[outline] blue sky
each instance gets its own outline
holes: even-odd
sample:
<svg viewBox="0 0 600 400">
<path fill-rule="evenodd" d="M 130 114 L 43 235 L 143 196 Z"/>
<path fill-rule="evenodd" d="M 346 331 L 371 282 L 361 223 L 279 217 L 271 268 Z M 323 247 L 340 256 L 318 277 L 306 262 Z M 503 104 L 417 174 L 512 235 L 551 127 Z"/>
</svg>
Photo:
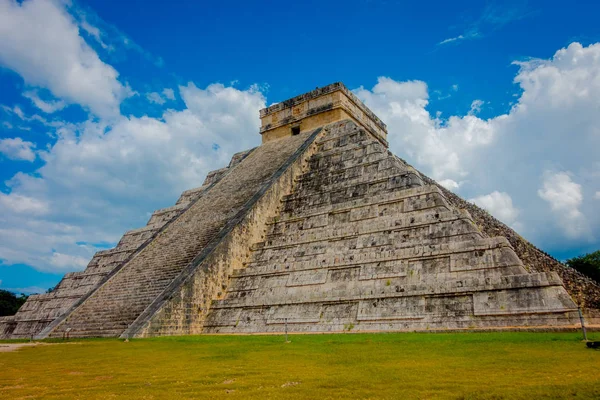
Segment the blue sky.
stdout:
<svg viewBox="0 0 600 400">
<path fill-rule="evenodd" d="M 126 230 L 143 226 L 153 210 L 173 204 L 182 190 L 201 185 L 207 172 L 225 165 L 233 153 L 259 144 L 257 109 L 335 81 L 342 81 L 388 124 L 391 150 L 459 194 L 491 212 L 540 247 L 561 259 L 600 248 L 600 155 L 600 29 L 597 23 L 599 2 L 430 2 L 356 1 L 332 2 L 170 2 L 126 1 L 0 0 L 0 288 L 28 292 L 40 291 L 56 284 L 64 273 L 83 269 L 95 251 L 112 247 Z"/>
</svg>

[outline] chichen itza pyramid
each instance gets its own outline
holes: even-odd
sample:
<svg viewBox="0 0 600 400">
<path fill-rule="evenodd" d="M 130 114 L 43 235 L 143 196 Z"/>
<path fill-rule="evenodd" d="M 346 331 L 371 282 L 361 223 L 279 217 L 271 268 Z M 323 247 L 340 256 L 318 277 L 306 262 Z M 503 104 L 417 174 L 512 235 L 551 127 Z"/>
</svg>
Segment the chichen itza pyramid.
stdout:
<svg viewBox="0 0 600 400">
<path fill-rule="evenodd" d="M 386 125 L 339 82 L 260 110 L 262 146 L 235 154 L 227 167 L 209 173 L 202 186 L 184 192 L 174 206 L 155 211 L 145 227 L 126 232 L 115 248 L 97 252 L 84 271 L 67 274 L 53 292 L 31 296 L 15 316 L 0 318 L 0 338 L 61 337 L 68 331 L 71 337 L 137 337 L 209 333 L 256 333 L 283 332 L 285 324 L 290 332 L 339 332 L 495 329 L 573 329 L 579 326 L 578 306 L 583 308 L 589 323 L 599 323 L 600 289 L 598 284 L 546 255 L 489 214 L 449 192 L 388 151 Z"/>
</svg>

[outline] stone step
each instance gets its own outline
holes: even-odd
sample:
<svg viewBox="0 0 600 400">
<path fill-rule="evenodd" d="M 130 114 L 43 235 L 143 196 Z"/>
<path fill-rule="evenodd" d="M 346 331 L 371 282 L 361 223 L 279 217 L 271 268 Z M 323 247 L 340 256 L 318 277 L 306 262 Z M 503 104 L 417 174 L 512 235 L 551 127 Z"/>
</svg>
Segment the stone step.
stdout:
<svg viewBox="0 0 600 400">
<path fill-rule="evenodd" d="M 412 167 L 404 168 L 400 168 L 392 164 L 387 157 L 385 160 L 375 163 L 361 164 L 357 166 L 330 172 L 322 175 L 320 179 L 308 178 L 298 181 L 295 192 L 304 195 L 336 191 L 346 189 L 350 186 L 354 186 L 364 184 L 372 184 L 389 179 L 396 176 L 401 175 L 411 174 L 420 179 L 419 175 Z"/>
<path fill-rule="evenodd" d="M 370 166 L 374 164 L 378 164 L 387 160 L 393 160 L 385 150 L 378 152 L 373 152 L 362 155 L 355 155 L 356 150 L 351 150 L 325 157 L 320 157 L 309 161 L 310 166 L 310 170 L 296 179 L 296 182 L 302 182 L 315 179 L 320 180 L 331 174 L 341 174 L 348 170 L 360 167 Z"/>
<path fill-rule="evenodd" d="M 458 280 L 437 282 L 427 282 L 411 281 L 399 278 L 392 278 L 385 280 L 358 281 L 351 279 L 334 282 L 311 285 L 309 290 L 294 290 L 285 286 L 264 287 L 246 291 L 230 292 L 228 297 L 223 300 L 215 300 L 212 305 L 213 309 L 226 308 L 253 307 L 268 305 L 304 304 L 313 303 L 361 301 L 389 298 L 453 295 L 460 295 L 485 292 L 506 290 L 513 291 L 517 294 L 520 290 L 524 296 L 528 295 L 526 289 L 543 287 L 548 288 L 562 288 L 562 280 L 554 273 L 538 273 L 484 278 L 480 280 L 476 278 L 467 278 Z M 562 300 L 558 299 L 557 304 Z"/>
<path fill-rule="evenodd" d="M 359 210 L 354 213 L 338 213 L 330 215 L 325 214 L 321 218 L 304 220 L 286 224 L 286 226 L 279 225 L 279 230 L 267 233 L 265 242 L 267 247 L 278 245 L 285 245 L 295 243 L 300 243 L 322 239 L 323 240 L 388 231 L 397 231 L 465 219 L 474 232 L 478 230 L 468 212 L 450 211 L 442 206 L 432 208 L 404 213 L 396 213 L 396 207 L 389 207 L 384 210 L 373 209 Z"/>
<path fill-rule="evenodd" d="M 514 265 L 500 264 L 491 265 L 483 264 L 472 265 L 473 269 L 463 270 L 452 270 L 452 260 L 441 258 L 437 259 L 414 259 L 404 262 L 374 262 L 346 267 L 328 267 L 299 270 L 295 268 L 282 272 L 267 273 L 240 277 L 233 277 L 230 285 L 227 290 L 228 293 L 243 292 L 232 296 L 238 298 L 242 296 L 253 295 L 255 290 L 267 290 L 271 293 L 277 287 L 295 288 L 311 286 L 310 291 L 319 285 L 328 284 L 338 281 L 342 278 L 350 280 L 347 285 L 356 288 L 361 287 L 369 289 L 400 284 L 404 286 L 408 284 L 440 284 L 446 282 L 460 282 L 465 285 L 473 281 L 486 282 L 492 279 L 499 279 L 504 276 L 525 275 L 526 271 L 520 263 Z"/>
<path fill-rule="evenodd" d="M 405 247 L 410 244 L 425 244 L 433 240 L 448 237 L 457 237 L 462 235 L 473 234 L 479 237 L 483 237 L 468 215 L 458 215 L 442 216 L 439 212 L 440 216 L 433 221 L 415 221 L 406 226 L 395 225 L 394 221 L 387 223 L 356 226 L 352 230 L 336 229 L 330 229 L 301 231 L 296 235 L 291 234 L 278 236 L 275 240 L 269 239 L 257 252 L 266 252 L 270 250 L 298 248 L 318 247 L 329 244 L 335 250 L 337 240 L 342 245 L 354 244 L 350 249 L 359 248 L 386 246 L 396 244 Z M 351 239 L 352 243 L 347 241 Z"/>
<path fill-rule="evenodd" d="M 253 278 L 267 275 L 298 272 L 313 271 L 324 268 L 333 269 L 340 269 L 356 267 L 373 271 L 371 275 L 385 277 L 397 268 L 406 269 L 408 264 L 418 262 L 425 263 L 437 260 L 447 260 L 449 272 L 466 272 L 484 269 L 501 268 L 509 268 L 513 266 L 523 267 L 522 263 L 515 254 L 513 249 L 507 246 L 485 249 L 461 249 L 457 251 L 438 252 L 436 255 L 416 256 L 410 251 L 399 252 L 383 257 L 374 257 L 380 253 L 354 254 L 344 258 L 323 257 L 305 261 L 299 261 L 289 260 L 285 262 L 277 262 L 272 260 L 263 262 L 255 262 L 243 269 L 235 271 L 232 275 L 232 279 L 246 278 Z"/>
<path fill-rule="evenodd" d="M 374 250 L 370 248 L 351 249 L 339 255 L 328 253 L 319 254 L 309 259 L 303 256 L 298 257 L 293 254 L 281 254 L 263 258 L 255 258 L 250 262 L 246 264 L 246 268 L 237 271 L 241 275 L 254 268 L 276 263 L 281 266 L 297 264 L 302 268 L 313 268 L 322 265 L 353 265 L 373 261 L 407 260 L 413 258 L 448 256 L 452 254 L 465 254 L 475 252 L 484 256 L 496 248 L 507 248 L 512 252 L 512 248 L 504 236 L 495 238 L 481 238 L 477 240 L 465 242 L 459 241 L 434 245 L 430 245 L 399 249 L 395 248 L 381 249 Z"/>
<path fill-rule="evenodd" d="M 333 147 L 328 150 L 324 150 L 318 151 L 307 159 L 310 169 L 318 168 L 318 163 L 321 159 L 334 157 L 340 155 L 342 160 L 348 157 L 350 157 L 349 154 L 360 156 L 373 153 L 387 153 L 387 150 L 380 146 L 379 147 L 375 141 L 366 134 L 363 135 L 357 134 L 353 135 L 347 135 L 351 140 L 342 146 Z"/>
<path fill-rule="evenodd" d="M 341 185 L 334 191 L 328 192 L 320 192 L 296 193 L 286 196 L 282 200 L 282 209 L 284 213 L 331 204 L 346 203 L 361 198 L 375 196 L 383 192 L 402 190 L 423 186 L 420 177 L 410 172 L 406 173 L 392 174 L 386 177 L 373 181 L 355 184 Z"/>
<path fill-rule="evenodd" d="M 381 192 L 373 196 L 352 200 L 344 203 L 332 204 L 325 204 L 303 209 L 292 209 L 288 211 L 282 211 L 278 217 L 272 219 L 270 224 L 279 224 L 311 217 L 316 217 L 323 214 L 348 212 L 353 209 L 358 208 L 396 203 L 404 200 L 404 205 L 401 212 L 407 210 L 426 209 L 420 204 L 424 201 L 427 202 L 429 197 L 435 199 L 432 205 L 443 205 L 450 209 L 447 201 L 437 186 L 431 185 L 425 185 L 408 189 L 388 192 Z"/>
</svg>

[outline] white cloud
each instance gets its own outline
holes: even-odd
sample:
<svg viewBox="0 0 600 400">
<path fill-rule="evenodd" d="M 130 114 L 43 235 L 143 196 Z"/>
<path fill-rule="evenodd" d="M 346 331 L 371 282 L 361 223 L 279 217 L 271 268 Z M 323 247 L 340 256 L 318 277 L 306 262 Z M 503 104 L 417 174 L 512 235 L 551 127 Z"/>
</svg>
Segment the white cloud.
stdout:
<svg viewBox="0 0 600 400">
<path fill-rule="evenodd" d="M 12 160 L 34 161 L 36 157 L 34 150 L 35 144 L 17 137 L 18 138 L 14 138 L 0 139 L 0 154 L 2 154 L 6 157 Z"/>
<path fill-rule="evenodd" d="M 165 98 L 171 100 L 175 100 L 175 94 L 173 89 L 169 88 L 165 88 L 162 93 Z"/>
<path fill-rule="evenodd" d="M 542 188 L 538 190 L 539 197 L 548 202 L 552 210 L 556 215 L 560 223 L 560 228 L 565 230 L 566 234 L 571 237 L 577 238 L 590 233 L 584 216 L 579 209 L 583 201 L 582 185 L 572 181 L 571 176 L 566 172 L 560 172 L 556 173 L 546 172 L 545 175 Z"/>
<path fill-rule="evenodd" d="M 19 106 L 18 105 L 13 107 L 12 108 L 5 105 L 0 105 L 0 108 L 9 114 L 13 114 L 17 116 L 20 120 L 25 120 L 26 118 L 23 112 Z"/>
<path fill-rule="evenodd" d="M 45 163 L 35 174 L 18 174 L 6 183 L 12 191 L 0 198 L 6 204 L 29 204 L 30 208 L 40 205 L 37 215 L 32 212 L 8 208 L 8 212 L 0 213 L 0 258 L 6 263 L 24 263 L 44 271 L 66 271 L 82 269 L 96 250 L 91 246 L 81 246 L 76 243 L 115 243 L 126 230 L 143 226 L 152 210 L 173 205 L 183 190 L 200 186 L 208 171 L 227 165 L 232 154 L 260 144 L 258 110 L 266 105 L 262 94 L 253 90 L 240 90 L 215 83 L 202 90 L 191 83 L 178 89 L 187 108 L 180 111 L 167 110 L 161 118 L 136 117 L 120 117 L 109 124 L 104 121 L 89 121 L 79 125 L 65 124 L 56 130 L 57 142 L 39 155 Z"/>
<path fill-rule="evenodd" d="M 477 100 L 473 100 L 470 107 L 470 111 L 467 113 L 470 115 L 476 115 L 481 112 L 481 109 L 484 103 L 482 100 L 476 99 Z"/>
<path fill-rule="evenodd" d="M 21 3 L 11 0 L 2 0 L 0 4 L 0 64 L 18 73 L 29 86 L 47 88 L 57 97 L 69 103 L 77 103 L 88 109 L 93 113 L 102 117 L 113 117 L 119 115 L 120 102 L 132 92 L 118 81 L 118 72 L 112 67 L 102 62 L 96 53 L 80 36 L 78 26 L 70 14 L 64 9 L 64 3 L 44 0 L 28 0 Z"/>
<path fill-rule="evenodd" d="M 113 48 L 105 43 L 102 39 L 102 34 L 99 28 L 91 24 L 83 17 L 81 21 L 79 22 L 79 26 L 99 43 L 101 47 L 109 51 L 113 51 Z"/>
<path fill-rule="evenodd" d="M 458 36 L 450 38 L 445 39 L 438 43 L 438 45 L 442 45 L 447 44 L 465 39 L 465 36 L 461 35 L 458 35 Z"/>
<path fill-rule="evenodd" d="M 167 101 L 158 93 L 156 92 L 146 93 L 146 98 L 152 103 L 158 104 L 161 105 L 165 103 Z"/>
<path fill-rule="evenodd" d="M 579 207 L 583 200 L 582 189 L 581 185 L 572 181 L 568 173 L 564 172 L 560 172 L 558 173 L 547 173 L 544 179 L 543 189 L 538 190 L 538 195 L 543 199 L 547 201 L 555 211 L 575 210 Z"/>
<path fill-rule="evenodd" d="M 445 188 L 449 190 L 455 190 L 459 188 L 460 186 L 461 185 L 457 182 L 451 179 L 444 179 L 437 182 Z"/>
<path fill-rule="evenodd" d="M 427 85 L 421 81 L 398 82 L 382 76 L 370 92 L 362 87 L 354 91 L 389 127 L 389 140 L 392 145 L 392 150 L 398 149 L 397 154 L 405 154 L 420 166 L 426 166 L 428 171 L 438 180 L 449 179 L 457 181 L 468 174 L 461 162 L 462 155 L 471 152 L 476 148 L 491 145 L 495 134 L 494 127 L 473 115 L 469 115 L 462 117 L 452 116 L 443 124 L 438 118 L 432 118 L 426 108 L 428 104 L 428 96 Z"/>
<path fill-rule="evenodd" d="M 162 96 L 160 93 L 156 92 L 151 92 L 146 94 L 146 97 L 149 102 L 161 105 L 165 104 L 167 100 L 175 100 L 175 94 L 173 90 L 174 89 L 166 88 L 162 90 Z"/>
<path fill-rule="evenodd" d="M 595 199 L 600 200 L 600 191 L 597 191 L 594 196 Z"/>
<path fill-rule="evenodd" d="M 87 265 L 90 260 L 86 257 L 76 256 L 54 252 L 49 259 L 49 264 L 59 270 L 84 269 Z"/>
<path fill-rule="evenodd" d="M 503 5 L 499 7 L 493 3 L 489 3 L 484 9 L 481 15 L 476 19 L 465 24 L 464 33 L 441 41 L 437 45 L 457 44 L 465 40 L 480 39 L 484 37 L 492 32 L 497 30 L 509 23 L 518 20 L 528 17 L 531 13 L 526 9 L 527 5 L 521 5 L 513 6 Z"/>
<path fill-rule="evenodd" d="M 517 102 L 508 113 L 484 120 L 473 113 L 463 116 L 452 116 L 443 120 L 432 109 L 432 114 L 427 110 L 429 97 L 426 83 L 417 81 L 399 82 L 381 77 L 372 89 L 359 88 L 354 92 L 388 125 L 390 149 L 451 189 L 453 182 L 462 182 L 457 191 L 466 198 L 476 198 L 495 191 L 509 195 L 515 208 L 520 209 L 519 220 L 522 224 L 521 234 L 548 251 L 581 245 L 581 240 L 593 240 L 600 235 L 600 216 L 593 198 L 592 188 L 600 187 L 600 174 L 589 172 L 598 170 L 597 150 L 600 146 L 600 43 L 584 47 L 578 43 L 573 43 L 548 59 L 534 59 L 516 64 L 519 68 L 514 80 L 522 90 Z M 582 198 L 575 220 L 586 221 L 588 230 L 579 222 L 568 230 L 547 229 L 548 222 L 561 226 L 562 219 L 537 193 L 538 188 L 544 187 L 545 170 L 570 171 L 572 182 L 580 182 L 582 194 L 590 191 L 588 198 Z M 473 104 L 473 112 L 481 105 L 477 102 Z"/>
<path fill-rule="evenodd" d="M 52 113 L 63 109 L 66 105 L 64 101 L 56 100 L 52 100 L 46 101 L 41 99 L 38 94 L 37 90 L 31 90 L 23 92 L 23 96 L 31 100 L 34 105 L 41 110 L 46 113 Z"/>
<path fill-rule="evenodd" d="M 469 200 L 471 202 L 482 208 L 506 224 L 516 229 L 522 228 L 517 219 L 520 211 L 513 206 L 512 198 L 507 193 L 495 191 L 489 194 L 476 197 Z"/>
<path fill-rule="evenodd" d="M 41 201 L 33 198 L 16 194 L 8 195 L 0 192 L 0 204 L 5 211 L 8 210 L 19 214 L 26 213 L 32 215 L 40 215 L 47 214 L 49 210 L 47 203 Z"/>
</svg>

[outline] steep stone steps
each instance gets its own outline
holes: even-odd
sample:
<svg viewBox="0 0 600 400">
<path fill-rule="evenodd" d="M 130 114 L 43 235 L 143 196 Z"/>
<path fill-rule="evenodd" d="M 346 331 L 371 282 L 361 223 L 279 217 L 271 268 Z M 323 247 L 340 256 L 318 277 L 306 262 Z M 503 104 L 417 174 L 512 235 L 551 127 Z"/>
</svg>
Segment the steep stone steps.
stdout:
<svg viewBox="0 0 600 400">
<path fill-rule="evenodd" d="M 325 214 L 322 218 L 309 220 L 305 219 L 288 223 L 283 228 L 280 224 L 277 230 L 273 229 L 270 233 L 267 233 L 265 246 L 269 247 L 294 243 L 298 244 L 308 241 L 312 241 L 320 239 L 327 240 L 344 237 L 389 231 L 398 231 L 431 225 L 431 232 L 442 229 L 436 224 L 449 223 L 453 221 L 461 221 L 469 227 L 469 232 L 476 232 L 477 230 L 469 214 L 450 211 L 442 206 L 432 208 L 402 213 L 395 212 L 395 206 L 380 212 L 373 212 L 369 210 L 360 210 L 361 212 L 345 214 L 338 213 L 331 215 Z"/>
<path fill-rule="evenodd" d="M 193 262 L 218 241 L 231 219 L 244 210 L 246 204 L 287 159 L 306 141 L 310 134 L 305 134 L 287 140 L 288 148 L 282 142 L 277 145 L 264 145 L 244 157 L 237 157 L 228 168 L 215 171 L 208 176 L 203 187 L 183 193 L 176 207 L 155 213 L 149 222 L 158 223 L 160 215 L 182 211 L 169 224 L 168 228 L 157 232 L 149 244 L 141 249 L 114 274 L 62 321 L 49 332 L 50 337 L 60 337 L 68 328 L 71 337 L 98 336 L 118 336 L 128 329 L 150 309 L 168 298 L 168 292 L 176 289 L 183 274 L 194 266 Z M 131 248 L 136 238 L 144 238 L 153 228 L 129 231 L 116 252 Z M 196 200 L 192 197 L 201 195 Z M 188 204 L 182 209 L 181 204 Z"/>
<path fill-rule="evenodd" d="M 389 204 L 402 203 L 394 205 L 399 212 L 407 212 L 407 211 L 443 205 L 447 208 L 450 209 L 446 200 L 436 186 L 427 185 L 425 186 L 419 186 L 401 191 L 381 192 L 372 196 L 356 199 L 349 199 L 347 202 L 334 204 L 326 203 L 311 207 L 306 207 L 290 208 L 286 210 L 282 210 L 279 216 L 269 223 L 273 225 L 290 221 L 299 220 L 314 217 L 319 217 L 324 214 L 348 212 L 353 209 L 358 209 Z"/>
<path fill-rule="evenodd" d="M 114 249 L 100 251 L 96 253 L 81 276 L 75 279 L 67 274 L 57 287 L 52 295 L 42 295 L 30 298 L 26 314 L 16 316 L 17 320 L 25 323 L 28 317 L 27 326 L 16 327 L 13 334 L 23 338 L 38 334 L 53 321 L 62 316 L 72 307 L 84 297 L 95 290 L 105 277 L 125 262 L 143 246 L 149 242 L 161 229 L 178 216 L 193 202 L 202 196 L 232 168 L 244 159 L 252 150 L 234 154 L 228 168 L 210 172 L 201 187 L 184 191 L 179 198 L 175 206 L 161 209 L 154 212 L 145 227 L 131 230 L 125 233 Z M 40 324 L 34 324 L 30 321 L 38 317 Z"/>
</svg>

